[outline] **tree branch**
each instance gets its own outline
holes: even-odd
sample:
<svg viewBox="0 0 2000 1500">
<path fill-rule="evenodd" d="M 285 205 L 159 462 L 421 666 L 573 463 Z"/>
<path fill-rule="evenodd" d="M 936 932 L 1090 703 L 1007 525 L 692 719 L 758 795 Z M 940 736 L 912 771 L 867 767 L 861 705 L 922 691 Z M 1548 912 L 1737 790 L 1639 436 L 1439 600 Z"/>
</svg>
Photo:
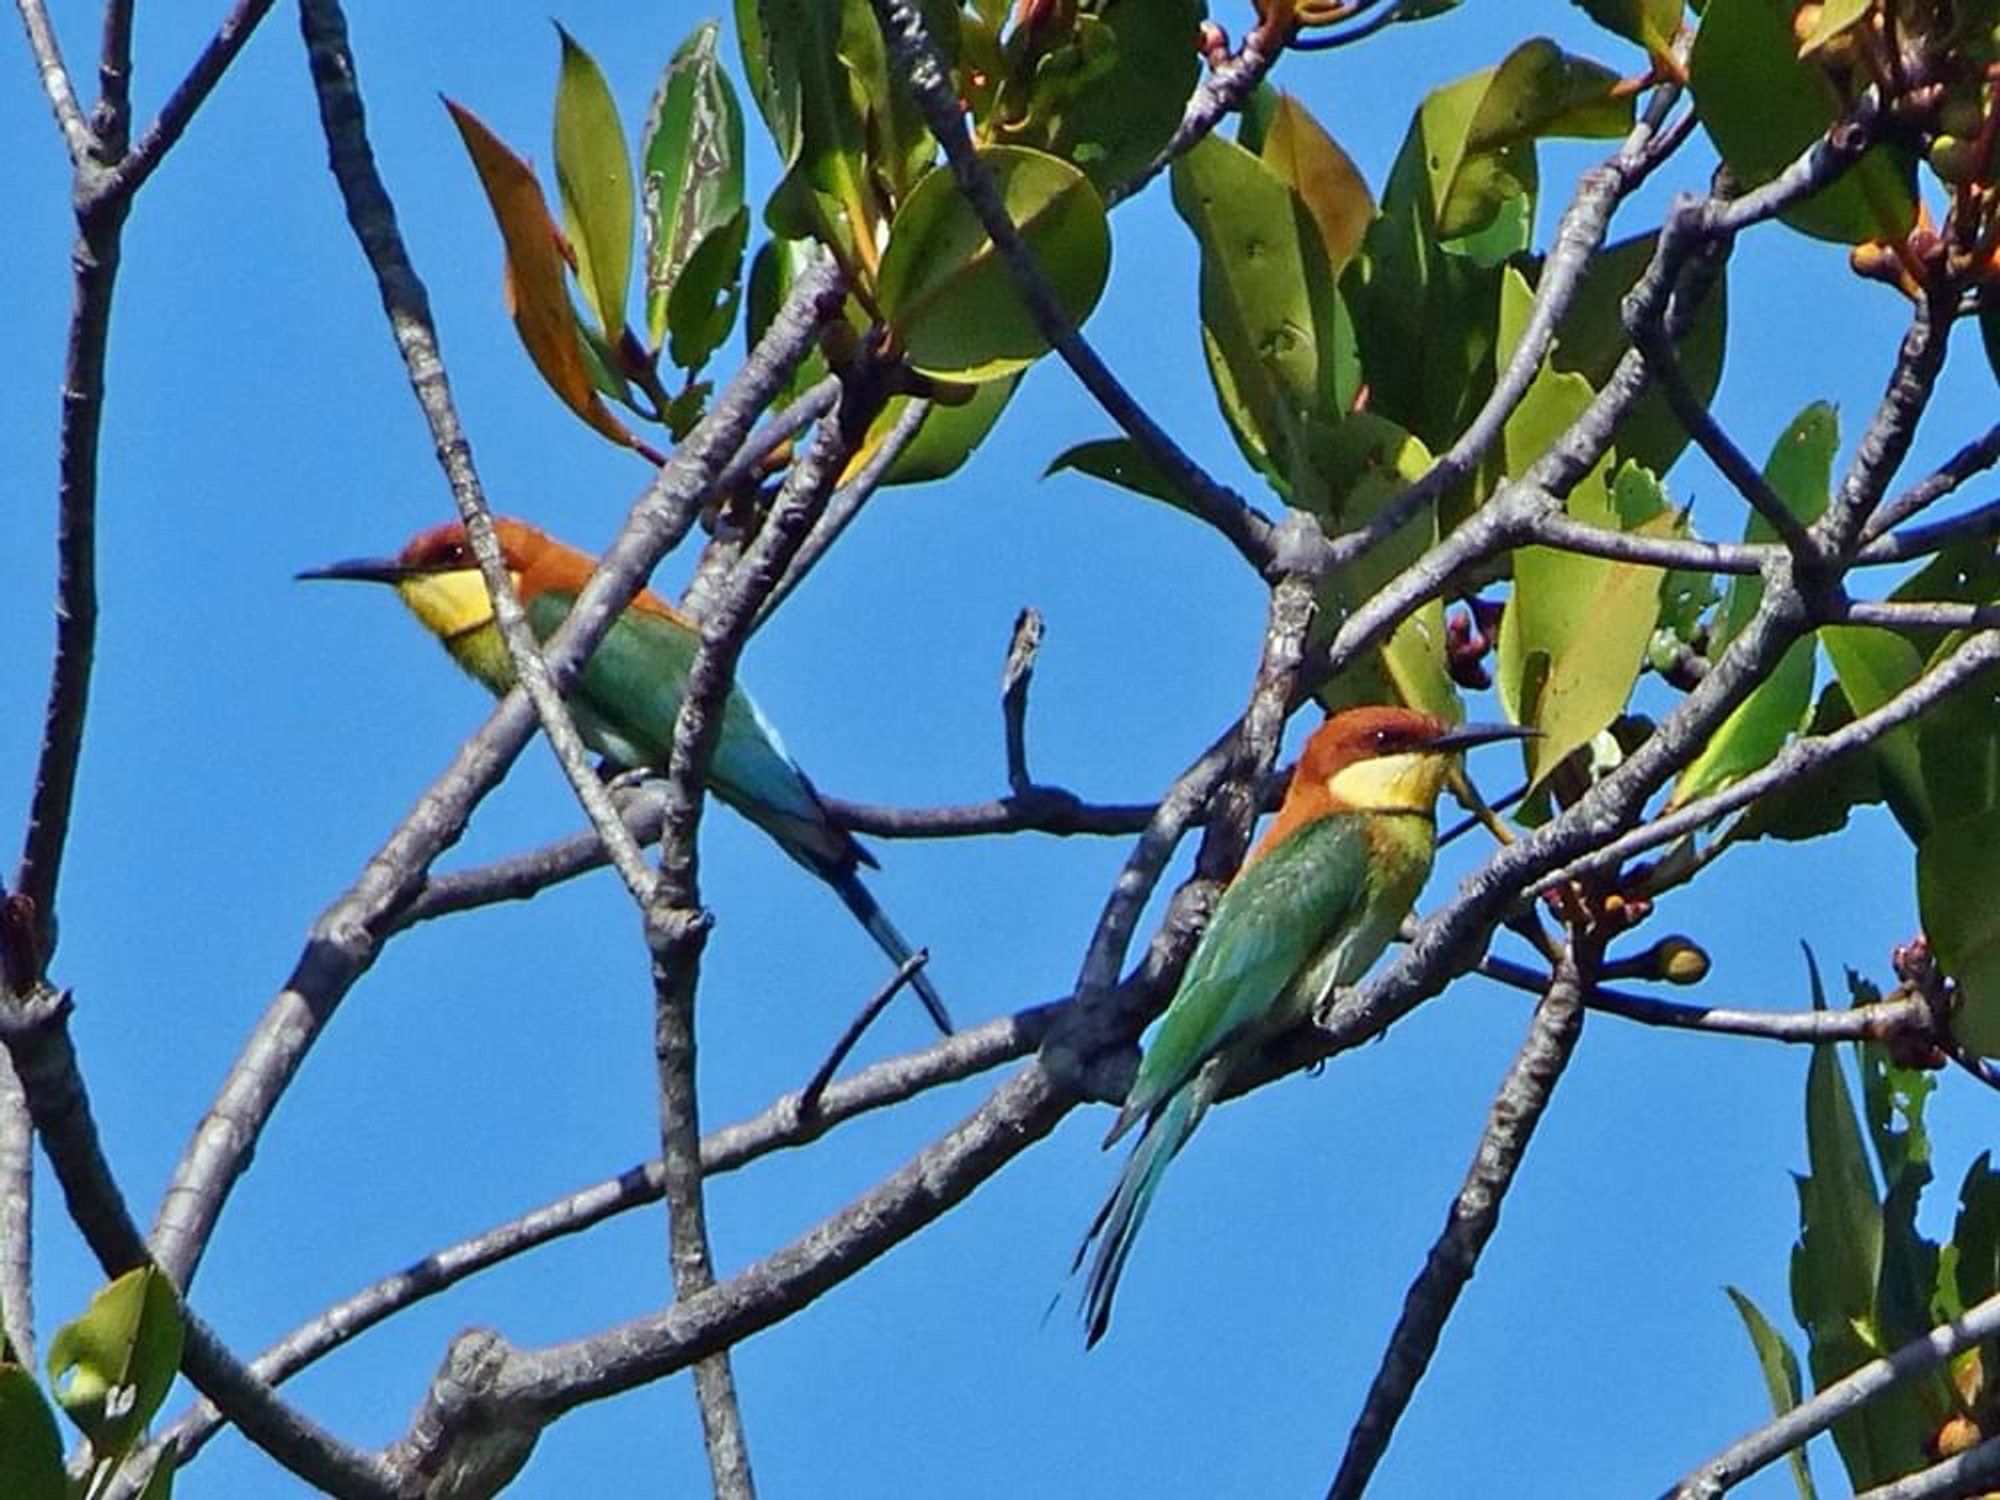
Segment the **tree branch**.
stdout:
<svg viewBox="0 0 2000 1500">
<path fill-rule="evenodd" d="M 407 1269 L 379 1281 L 317 1315 L 259 1355 L 250 1367 L 258 1376 L 277 1385 L 386 1318 L 473 1275 L 630 1210 L 660 1202 L 663 1195 L 661 1162 L 655 1158 L 458 1243 L 427 1253 Z M 872 1064 L 848 1079 L 828 1084 L 813 1111 L 806 1110 L 804 1090 L 783 1095 L 755 1116 L 708 1134 L 701 1146 L 704 1177 L 731 1172 L 774 1152 L 809 1145 L 846 1120 L 906 1101 L 933 1088 L 958 1082 L 1033 1052 L 1068 1000 L 1031 1007 L 939 1040 L 916 1053 Z M 175 1442 L 184 1465 L 224 1423 L 213 1403 L 199 1403 L 170 1424 L 156 1442 Z"/>
<path fill-rule="evenodd" d="M 1671 841 L 1754 801 L 1757 797 L 1797 780 L 1870 743 L 1960 689 L 2000 661 L 2000 630 L 1988 629 L 1966 640 L 1943 662 L 1877 708 L 1824 735 L 1797 738 L 1767 764 L 1721 790 L 1680 807 L 1599 845 L 1535 881 L 1531 895 L 1616 865 L 1634 855 Z"/>
<path fill-rule="evenodd" d="M 1717 1500 L 1741 1481 L 1832 1426 L 1837 1421 L 1890 1388 L 1938 1366 L 1962 1350 L 2000 1334 L 2000 1295 L 1977 1304 L 1962 1316 L 1857 1369 L 1783 1415 L 1748 1434 L 1686 1475 L 1668 1491 L 1664 1500 Z"/>
<path fill-rule="evenodd" d="M 576 1405 L 605 1398 L 665 1376 L 774 1324 L 828 1291 L 952 1208 L 1029 1146 L 1046 1136 L 1077 1101 L 1032 1062 L 996 1091 L 975 1113 L 880 1184 L 787 1246 L 697 1296 L 592 1338 L 533 1352 L 509 1349 L 495 1334 L 463 1334 L 406 1434 L 387 1453 L 392 1469 L 417 1478 L 485 1461 L 481 1435 L 496 1428 L 538 1427 Z"/>
<path fill-rule="evenodd" d="M 129 198 L 139 190 L 185 131 L 194 116 L 271 8 L 274 0 L 237 0 L 192 66 L 162 106 L 157 117 L 123 158 L 93 185 L 93 194 L 109 198 Z"/>
<path fill-rule="evenodd" d="M 676 1300 L 687 1301 L 715 1283 L 702 1191 L 694 1009 L 701 955 L 712 919 L 700 907 L 696 837 L 708 768 L 721 736 L 724 705 L 733 686 L 736 664 L 764 606 L 823 513 L 839 476 L 887 397 L 872 368 L 858 367 L 845 377 L 837 411 L 817 424 L 804 454 L 795 462 L 755 537 L 702 617 L 701 643 L 692 662 L 675 722 L 672 751 L 662 791 L 660 878 L 645 911 L 653 964 L 664 1189 L 668 1207 L 669 1249 Z M 694 1373 L 713 1485 L 717 1497 L 746 1500 L 755 1495 L 742 1419 L 726 1349 L 700 1359 Z"/>
<path fill-rule="evenodd" d="M 98 143 L 86 120 L 61 52 L 59 42 L 46 11 L 44 0 L 16 0 L 39 76 L 74 167 L 80 172 L 94 156 Z"/>
<path fill-rule="evenodd" d="M 509 694 L 368 864 L 356 882 L 317 920 L 290 978 L 260 1019 L 185 1152 L 159 1210 L 152 1238 L 160 1264 L 185 1287 L 273 1109 L 348 989 L 373 962 L 431 861 L 457 837 L 471 811 L 527 743 L 535 720 L 523 694 Z M 560 682 L 594 646 L 658 560 L 692 523 L 717 474 L 743 444 L 753 421 L 810 346 L 835 294 L 827 272 L 808 270 L 756 349 L 658 474 L 543 655 Z M 374 177 L 343 14 L 334 0 L 302 0 L 302 21 L 335 171 L 345 184 L 350 220 L 364 240 L 394 224 L 393 206 L 367 190 Z M 399 289 L 399 297 L 423 296 L 419 287 Z"/>
<path fill-rule="evenodd" d="M 1535 1011 L 1529 1031 L 1492 1104 L 1475 1155 L 1438 1238 L 1406 1296 L 1402 1312 L 1350 1436 L 1338 1470 L 1328 1492 L 1328 1500 L 1359 1500 L 1437 1348 L 1444 1326 L 1497 1225 L 1502 1204 L 1540 1120 L 1580 1038 L 1585 995 L 1590 983 L 1573 951 L 1566 951 Z"/>
</svg>

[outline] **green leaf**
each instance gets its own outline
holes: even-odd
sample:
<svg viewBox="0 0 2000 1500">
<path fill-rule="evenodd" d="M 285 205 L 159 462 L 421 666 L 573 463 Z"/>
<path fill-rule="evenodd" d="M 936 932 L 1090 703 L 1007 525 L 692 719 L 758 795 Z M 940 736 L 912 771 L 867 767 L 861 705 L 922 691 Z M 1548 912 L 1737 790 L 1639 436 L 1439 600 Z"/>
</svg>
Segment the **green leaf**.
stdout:
<svg viewBox="0 0 2000 1500">
<path fill-rule="evenodd" d="M 1173 202 L 1202 249 L 1200 301 L 1205 351 L 1221 408 L 1243 450 L 1283 494 L 1303 505 L 1313 502 L 1316 478 L 1306 452 L 1305 424 L 1316 414 L 1335 417 L 1351 404 L 1359 371 L 1348 361 L 1348 390 L 1340 386 L 1339 338 L 1341 318 L 1319 222 L 1278 170 L 1227 140 L 1211 135 L 1174 162 L 1171 177 Z"/>
<path fill-rule="evenodd" d="M 1367 372 L 1369 410 L 1399 423 L 1435 452 L 1447 448 L 1491 389 L 1501 271 L 1495 263 L 1446 251 L 1439 242 L 1429 199 L 1425 149 L 1419 125 L 1414 122 L 1391 171 L 1378 216 L 1365 233 L 1362 252 L 1348 267 L 1340 282 L 1344 303 L 1351 311 L 1361 368 Z"/>
<path fill-rule="evenodd" d="M 1510 719 L 1541 729 L 1541 737 L 1526 743 L 1530 785 L 1539 785 L 1557 765 L 1612 724 L 1626 706 L 1658 617 L 1662 570 L 1532 546 L 1514 554 L 1514 590 L 1502 617 L 1495 684 Z M 1657 481 L 1649 472 L 1627 464 L 1608 493 L 1599 469 L 1574 486 L 1565 507 L 1572 518 L 1587 524 L 1644 535 L 1670 535 L 1676 522 Z"/>
<path fill-rule="evenodd" d="M 49 1375 L 58 1403 L 89 1439 L 100 1458 L 122 1458 L 159 1407 L 178 1372 L 184 1332 L 177 1298 L 166 1277 L 149 1265 L 124 1274 L 96 1293 L 84 1315 L 57 1330 L 46 1357 Z"/>
<path fill-rule="evenodd" d="M 1759 186 L 1775 177 L 1828 129 L 1844 112 L 1836 87 L 1818 62 L 1799 58 L 1792 28 L 1792 0 L 1709 0 L 1693 45 L 1689 76 L 1700 119 L 1721 155 L 1746 188 Z M 1874 146 L 1824 188 L 1782 214 L 1787 224 L 1809 235 L 1846 244 L 1902 238 L 1916 221 L 1915 156 L 1903 146 Z"/>
<path fill-rule="evenodd" d="M 633 196 L 627 147 L 616 107 L 603 74 L 590 54 L 559 26 L 561 62 L 554 112 L 554 157 L 564 217 L 584 298 L 608 339 L 615 341 L 624 328 L 624 309 L 630 270 L 633 227 Z"/>
<path fill-rule="evenodd" d="M 925 374 L 979 383 L 1021 369 L 1049 348 L 1016 289 L 1013 276 L 947 171 L 935 170 L 918 184 L 896 215 L 881 268 L 879 294 L 882 310 L 914 366 Z M 988 147 L 979 151 L 1009 215 L 1038 262 L 1071 325 L 1080 326 L 1097 303 L 1108 273 L 1110 243 L 1103 201 L 1077 168 L 1044 153 L 1016 147 Z"/>
<path fill-rule="evenodd" d="M 1982 1152 L 1970 1166 L 1961 1186 L 1958 1210 L 1950 1248 L 1949 1278 L 1941 1278 L 1941 1317 L 1955 1317 L 2000 1291 L 2000 1173 L 1992 1169 L 1990 1152 Z"/>
<path fill-rule="evenodd" d="M 1659 618 L 1662 570 L 1533 546 L 1514 554 L 1514 588 L 1501 622 L 1495 687 L 1508 716 L 1543 732 L 1526 746 L 1531 785 L 1539 785 L 1557 765 L 1608 727 L 1624 709 Z M 1590 405 L 1594 392 L 1581 374 L 1561 372 L 1545 362 L 1503 429 L 1501 448 L 1508 473 L 1525 473 Z M 1570 517 L 1609 530 L 1670 536 L 1678 524 L 1655 477 L 1634 465 L 1624 465 L 1610 487 L 1602 463 L 1574 485 L 1565 504 Z M 1499 359 L 1509 358 L 1527 318 L 1533 297 L 1520 270 L 1509 266 L 1503 276 L 1499 331 Z"/>
<path fill-rule="evenodd" d="M 1321 520 L 1331 533 L 1366 525 L 1431 467 L 1432 455 L 1417 439 L 1390 421 L 1370 413 L 1354 413 L 1320 436 L 1312 458 L 1329 497 Z M 1366 653 L 1339 676 L 1316 689 L 1316 697 L 1329 712 L 1360 703 L 1398 702 L 1456 723 L 1464 714 L 1448 671 L 1443 603 L 1434 599 L 1403 621 L 1379 650 Z M 1312 632 L 1314 641 L 1329 641 L 1348 615 L 1437 543 L 1437 521 L 1433 508 L 1409 521 L 1391 537 L 1324 580 Z"/>
<path fill-rule="evenodd" d="M 818 238 L 850 266 L 874 268 L 877 231 L 886 211 L 869 178 L 868 131 L 857 96 L 860 91 L 843 54 L 844 22 L 853 6 L 820 0 L 736 0 L 735 14 L 745 73 L 786 171 L 767 204 L 766 223 L 782 238 Z"/>
<path fill-rule="evenodd" d="M 1567 54 L 1544 37 L 1521 44 L 1501 63 L 1431 93 L 1420 108 L 1418 124 L 1424 145 L 1431 203 L 1439 239 L 1450 240 L 1475 233 L 1490 224 L 1506 199 L 1533 195 L 1538 187 L 1534 140 L 1549 135 L 1599 137 L 1624 135 L 1632 126 L 1633 102 L 1612 93 L 1618 75 L 1601 65 Z"/>
<path fill-rule="evenodd" d="M 1802 1402 L 1803 1394 L 1799 1367 L 1794 1351 L 1747 1294 L 1731 1285 L 1724 1288 L 1738 1311 L 1754 1348 L 1765 1382 L 1774 1415 L 1782 1416 Z M 1791 1449 L 1790 1458 L 1794 1481 L 1802 1500 L 1817 1500 L 1805 1447 L 1799 1446 Z"/>
<path fill-rule="evenodd" d="M 1075 13 L 1070 34 L 1053 40 L 1036 62 L 1023 113 L 1002 123 L 997 138 L 1007 143 L 1039 147 L 1076 165 L 1103 193 L 1129 179 L 1153 159 L 1172 136 L 1200 74 L 1199 26 L 1205 9 L 1200 0 L 1108 0 L 1092 10 Z"/>
<path fill-rule="evenodd" d="M 1799 1179 L 1801 1237 L 1793 1252 L 1792 1283 L 1795 1312 L 1810 1335 L 1810 1360 L 1816 1384 L 1822 1387 L 1872 1357 L 1879 1342 L 1872 1336 L 1875 1294 L 1882 1263 L 1882 1220 L 1866 1150 L 1836 1049 L 1832 1044 L 1815 1045 L 1805 1088 L 1809 1175 Z M 1851 1476 L 1859 1483 L 1859 1471 L 1873 1472 L 1877 1464 L 1866 1419 L 1853 1419 L 1836 1428 L 1836 1440 Z M 1813 974 L 1816 1002 L 1820 1001 L 1817 972 Z"/>
<path fill-rule="evenodd" d="M 668 300 L 698 252 L 743 213 L 743 122 L 735 91 L 717 56 L 718 25 L 712 21 L 701 24 L 678 48 L 656 88 L 643 134 L 641 186 L 645 229 L 647 346 L 657 351 L 666 339 L 669 322 Z M 709 302 L 739 276 L 743 233 L 738 233 L 737 265 L 723 277 L 710 270 Z M 683 336 L 691 353 L 697 347 L 691 331 Z M 697 369 L 700 364 L 675 357 L 684 368 Z"/>
<path fill-rule="evenodd" d="M 636 439 L 602 403 L 583 350 L 579 326 L 569 300 L 556 228 L 531 169 L 474 115 L 454 101 L 444 101 L 472 159 L 501 232 L 506 254 L 504 293 L 518 335 L 542 378 L 564 403 L 596 431 L 625 447 L 636 446 Z"/>
<path fill-rule="evenodd" d="M 1052 461 L 1044 471 L 1044 477 L 1067 470 L 1094 477 L 1141 495 L 1163 501 L 1180 509 L 1189 510 L 1186 499 L 1180 490 L 1129 437 L 1118 437 L 1086 441 L 1072 446 Z"/>
<path fill-rule="evenodd" d="M 1683 8 L 1682 0 L 1573 0 L 1600 26 L 1643 47 L 1651 57 L 1657 59 L 1669 57 L 1681 23 Z"/>
<path fill-rule="evenodd" d="M 1852 808 L 1885 800 L 1878 760 L 1866 749 L 1848 754 L 1810 774 L 1788 782 L 1760 796 L 1722 836 L 1729 842 L 1746 842 L 1765 837 L 1788 841 L 1805 841 L 1825 836 L 1846 826 Z M 1853 713 L 1838 681 L 1823 690 L 1807 731 L 1814 736 L 1826 735 L 1852 721 Z"/>
<path fill-rule="evenodd" d="M 1839 36 L 1864 20 L 1873 6 L 1874 0 L 1826 0 L 1814 25 L 1796 50 L 1802 58 L 1809 57 Z"/>
<path fill-rule="evenodd" d="M 1815 668 L 1814 641 L 1808 636 L 1790 646 L 1772 671 L 1730 714 L 1678 780 L 1669 805 L 1678 807 L 1726 786 L 1768 763 L 1804 724 L 1811 708 Z M 1792 515 L 1809 524 L 1825 510 L 1830 490 L 1833 459 L 1838 446 L 1838 419 L 1832 405 L 1820 401 L 1805 408 L 1776 442 L 1764 469 L 1764 478 Z M 1763 596 L 1761 578 L 1741 576 L 1733 579 L 1715 630 L 1714 651 L 1725 649 L 1754 614 Z M 1766 542 L 1776 535 L 1760 513 L 1753 511 L 1745 529 L 1745 541 Z"/>
<path fill-rule="evenodd" d="M 957 470 L 995 425 L 1019 383 L 1019 375 L 1003 377 L 974 387 L 970 399 L 954 405 L 934 400 L 918 432 L 889 467 L 882 481 L 884 485 L 920 482 L 945 477 Z M 900 397 L 890 401 L 850 465 L 850 471 L 864 463 L 874 443 L 892 429 L 906 407 L 908 399 Z"/>
<path fill-rule="evenodd" d="M 1918 846 L 1917 889 L 1923 928 L 1942 967 L 1958 984 L 1959 1002 L 1952 1018 L 1953 1035 L 1980 1056 L 2000 1056 L 2000 903 L 1993 894 L 2000 889 L 2000 808 L 1989 809 L 1938 823 Z"/>
<path fill-rule="evenodd" d="M 672 284 L 666 302 L 666 321 L 670 330 L 669 351 L 674 364 L 692 374 L 700 370 L 726 338 L 735 321 L 741 297 L 741 275 L 749 222 L 747 209 L 740 208 L 732 218 L 702 238 Z"/>
<path fill-rule="evenodd" d="M 1923 668 L 1923 657 L 1909 641 L 1889 630 L 1851 626 L 1831 626 L 1820 629 L 1819 638 L 1831 661 L 1848 704 L 1857 715 L 1872 712 L 1916 680 Z M 1884 734 L 1865 752 L 1875 763 L 1885 798 L 1912 841 L 1920 841 L 1934 821 L 1924 780 L 1916 726 L 1904 724 Z"/>
<path fill-rule="evenodd" d="M 20 1366 L 0 1363 L 0 1492 L 14 1500 L 67 1500 L 69 1489 L 60 1438 L 52 1413 L 33 1376 Z"/>
<path fill-rule="evenodd" d="M 1896 1347 L 1925 1333 L 1932 1325 L 1930 1306 L 1938 1275 L 1938 1246 L 1917 1231 L 1916 1217 L 1921 1194 L 1932 1179 L 1930 1141 L 1923 1122 L 1924 1105 L 1937 1082 L 1927 1070 L 1897 1066 L 1881 1045 L 1857 1043 L 1865 1124 L 1886 1191 L 1882 1197 L 1883 1261 L 1876 1296 L 1875 1320 L 1882 1342 Z M 1880 991 L 1850 970 L 1848 976 L 1851 1004 L 1860 1005 L 1880 1002 Z"/>
</svg>

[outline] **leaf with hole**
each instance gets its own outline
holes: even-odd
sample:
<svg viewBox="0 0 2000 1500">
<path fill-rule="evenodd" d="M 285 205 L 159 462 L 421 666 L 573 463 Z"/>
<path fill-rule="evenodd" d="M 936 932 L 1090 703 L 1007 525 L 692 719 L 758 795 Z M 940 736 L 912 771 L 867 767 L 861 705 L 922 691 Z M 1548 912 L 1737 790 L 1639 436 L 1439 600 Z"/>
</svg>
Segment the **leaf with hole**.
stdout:
<svg viewBox="0 0 2000 1500">
<path fill-rule="evenodd" d="M 673 356 L 683 368 L 696 369 L 716 345 L 701 346 L 708 325 L 697 318 L 696 306 L 704 301 L 710 306 L 740 279 L 744 231 L 736 231 L 734 260 L 711 248 L 704 297 L 688 297 L 687 324 L 672 321 L 668 301 L 703 247 L 727 245 L 717 238 L 743 213 L 744 142 L 741 109 L 718 54 L 718 25 L 712 21 L 701 24 L 678 48 L 658 83 L 642 135 L 641 188 L 645 245 L 646 329 L 649 348 L 660 349 L 672 324 L 682 350 Z"/>
<path fill-rule="evenodd" d="M 95 1294 L 84 1314 L 57 1330 L 47 1354 L 48 1372 L 58 1403 L 89 1439 L 100 1457 L 123 1456 L 161 1405 L 178 1371 L 183 1341 L 183 1327 L 177 1297 L 165 1276 L 149 1265 L 122 1275 Z"/>
</svg>

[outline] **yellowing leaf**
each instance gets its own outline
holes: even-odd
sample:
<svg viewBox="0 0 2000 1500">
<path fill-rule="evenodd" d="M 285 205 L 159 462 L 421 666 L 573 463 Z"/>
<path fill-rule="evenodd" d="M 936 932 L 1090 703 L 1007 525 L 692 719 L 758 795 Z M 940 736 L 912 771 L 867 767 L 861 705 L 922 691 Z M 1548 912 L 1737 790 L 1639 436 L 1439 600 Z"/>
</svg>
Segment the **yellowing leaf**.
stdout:
<svg viewBox="0 0 2000 1500">
<path fill-rule="evenodd" d="M 506 252 L 505 294 L 519 337 L 545 382 L 571 410 L 603 435 L 625 446 L 636 446 L 636 439 L 604 406 L 591 379 L 568 298 L 557 231 L 531 169 L 471 112 L 452 100 L 445 103 L 465 143 L 500 228 Z"/>
<path fill-rule="evenodd" d="M 1281 93 L 1277 98 L 1259 155 L 1264 164 L 1292 188 L 1311 214 L 1324 244 L 1331 273 L 1336 276 L 1359 248 L 1364 234 L 1376 211 L 1364 178 L 1344 151 L 1293 96 Z"/>
</svg>

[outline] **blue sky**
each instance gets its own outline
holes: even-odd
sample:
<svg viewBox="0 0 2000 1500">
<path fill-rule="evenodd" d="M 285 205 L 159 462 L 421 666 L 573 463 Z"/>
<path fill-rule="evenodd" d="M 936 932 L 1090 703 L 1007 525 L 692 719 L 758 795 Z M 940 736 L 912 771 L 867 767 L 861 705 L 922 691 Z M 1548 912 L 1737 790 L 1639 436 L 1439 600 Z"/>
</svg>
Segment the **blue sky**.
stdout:
<svg viewBox="0 0 2000 1500">
<path fill-rule="evenodd" d="M 450 503 L 329 176 L 292 11 L 278 8 L 140 201 L 130 224 L 111 345 L 101 504 L 102 638 L 56 959 L 110 1157 L 142 1219 L 315 914 L 340 892 L 488 707 L 385 594 L 293 584 L 297 568 L 396 546 Z M 1363 1051 L 1219 1111 L 1175 1167 L 1126 1280 L 1112 1337 L 1087 1357 L 1068 1307 L 1042 1319 L 1117 1162 L 1096 1149 L 1108 1116 L 1086 1109 L 938 1224 L 736 1356 L 755 1468 L 768 1495 L 1309 1494 L 1323 1491 L 1409 1280 L 1440 1223 L 1529 1010 L 1526 998 L 1467 980 Z M 913 804 L 985 798 L 1003 789 L 996 681 L 1014 612 L 1034 603 L 1048 620 L 1030 727 L 1035 772 L 1091 798 L 1151 798 L 1242 707 L 1263 623 L 1261 589 L 1224 543 L 1175 512 L 1042 467 L 1069 443 L 1110 429 L 1063 369 L 1036 368 L 987 447 L 948 484 L 884 494 L 748 653 L 744 675 L 816 781 L 839 797 Z M 1373 1495 L 1565 1496 L 1652 1493 L 1762 1416 L 1762 1383 L 1721 1284 L 1741 1283 L 1784 1325 L 1805 1053 L 1768 1044 L 1663 1034 L 1596 1017 Z M 603 874 L 536 899 L 403 934 L 352 993 L 272 1123 L 194 1289 L 202 1313 L 247 1354 L 368 1280 L 655 1152 L 650 983 L 630 905 Z M 545 163 L 557 41 L 540 8 L 435 2 L 351 17 L 376 153 L 435 307 L 456 394 L 491 501 L 591 548 L 605 543 L 648 475 L 557 408 L 532 371 L 499 304 L 499 244 L 440 91 Z M 55 427 L 72 229 L 60 145 L 19 37 L 0 45 L 11 362 L 0 387 L 0 827 L 19 828 L 30 785 L 49 648 Z M 884 970 L 838 904 L 745 824 L 720 810 L 703 827 L 703 883 L 718 918 L 702 982 L 703 1111 L 721 1125 L 802 1082 Z M 888 845 L 874 887 L 966 1022 L 1065 993 L 1123 844 L 1030 838 Z M 663 1215 L 648 1209 L 462 1285 L 350 1345 L 287 1389 L 343 1438 L 373 1446 L 397 1436 L 454 1331 L 488 1323 L 523 1345 L 577 1336 L 656 1307 L 668 1296 Z M 1788 1009 L 1807 1002 L 1799 944 L 1876 974 L 1916 926 L 1905 845 L 1879 812 L 1803 855 L 1762 844 L 1730 856 L 1659 918 L 1700 938 L 1717 960 L 1701 999 Z M 1836 399 L 1852 436 L 1882 385 L 1903 311 L 1893 292 L 1848 277 L 1842 251 L 1772 229 L 1744 241 L 1731 268 L 1732 341 L 1717 411 L 1756 455 L 1807 400 Z M 1378 186 L 1422 91 L 1497 59 L 1533 27 L 1627 67 L 1568 4 L 1470 8 L 1279 70 Z M 1200 368 L 1192 246 L 1159 190 L 1117 212 L 1111 289 L 1088 331 L 1141 398 L 1219 475 L 1250 488 Z M 972 1109 L 1000 1075 L 945 1090 L 712 1184 L 710 1217 L 724 1275 L 809 1228 Z M 579 1412 L 544 1435 L 518 1493 L 697 1492 L 706 1477 L 685 1379 Z M 708 8 L 564 4 L 553 15 L 597 55 L 634 127 L 662 63 Z M 536 844 L 580 820 L 540 746 L 482 809 L 447 868 Z M 43 1178 L 36 1259 L 43 1338 L 99 1278 Z M 1991 375 L 1966 337 L 1915 458 L 1933 462 L 1990 418 Z M 137 98 L 149 113 L 202 38 L 189 6 L 140 7 Z M 188 1496 L 302 1493 L 246 1442 L 224 1436 L 182 1481 Z M 1949 1187 L 1991 1120 L 1991 1097 L 1947 1074 L 1931 1110 Z M 1670 482 L 1708 535 L 1737 535 L 1741 504 L 1692 460 Z M 1711 162 L 1698 142 L 1617 223 L 1621 234 L 1655 223 L 1667 190 L 1705 186 Z M 1601 147 L 1544 150 L 1542 230 Z M 865 1058 L 923 1045 L 927 1023 L 906 1001 L 864 1043 Z M 87 77 L 94 16 L 58 7 L 72 65 Z M 1490 790 L 1512 779 L 1504 750 L 1475 763 Z M 1435 905 L 1465 866 L 1450 858 L 1425 899 Z M 1775 1469 L 1743 1493 L 1789 1494 Z"/>
</svg>

